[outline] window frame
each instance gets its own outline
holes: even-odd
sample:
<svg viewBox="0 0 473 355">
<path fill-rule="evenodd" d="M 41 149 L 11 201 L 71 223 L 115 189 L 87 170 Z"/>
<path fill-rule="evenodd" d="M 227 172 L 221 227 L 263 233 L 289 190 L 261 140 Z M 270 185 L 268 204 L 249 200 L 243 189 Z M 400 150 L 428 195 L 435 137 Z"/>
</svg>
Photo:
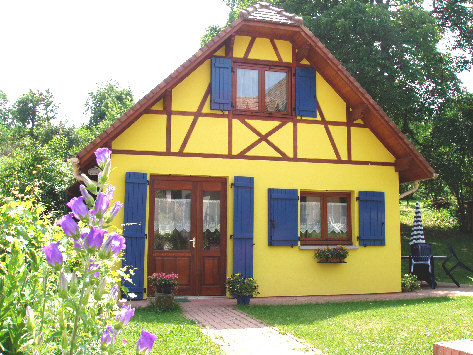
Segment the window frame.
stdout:
<svg viewBox="0 0 473 355">
<path fill-rule="evenodd" d="M 284 118 L 292 118 L 293 109 L 292 108 L 292 77 L 291 68 L 287 66 L 266 64 L 249 63 L 241 62 L 233 62 L 232 79 L 232 98 L 233 106 L 232 110 L 235 115 L 249 115 Z M 237 69 L 243 69 L 258 70 L 258 110 L 249 110 L 239 109 L 236 107 L 237 97 Z M 279 111 L 266 111 L 265 94 L 265 71 L 284 72 L 287 74 L 286 95 L 287 104 L 286 102 L 287 111 L 283 112 Z"/>
<path fill-rule="evenodd" d="M 352 236 L 352 229 L 351 206 L 351 192 L 324 192 L 304 191 L 300 191 L 300 197 L 304 196 L 319 197 L 321 201 L 321 238 L 303 238 L 300 229 L 300 222 L 302 215 L 299 215 L 299 236 L 301 245 L 353 245 Z M 328 238 L 327 197 L 343 197 L 347 198 L 347 237 L 343 238 Z M 299 207 L 300 209 L 300 202 Z"/>
</svg>

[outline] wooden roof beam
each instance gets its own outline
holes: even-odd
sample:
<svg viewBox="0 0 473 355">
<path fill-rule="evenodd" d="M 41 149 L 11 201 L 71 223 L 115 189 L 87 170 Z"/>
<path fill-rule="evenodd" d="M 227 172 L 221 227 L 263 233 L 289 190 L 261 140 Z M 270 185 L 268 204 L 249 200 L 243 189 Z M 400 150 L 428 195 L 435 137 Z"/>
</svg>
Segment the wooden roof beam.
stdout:
<svg viewBox="0 0 473 355">
<path fill-rule="evenodd" d="M 363 121 L 365 121 L 367 115 L 368 109 L 368 105 L 364 104 L 362 104 L 352 108 L 351 111 L 348 112 L 347 117 L 347 122 L 352 123 L 359 119 Z"/>
<path fill-rule="evenodd" d="M 225 57 L 230 58 L 234 57 L 233 56 L 233 49 L 234 45 L 235 35 L 231 35 L 225 42 Z"/>
<path fill-rule="evenodd" d="M 306 44 L 299 48 L 296 54 L 296 61 L 299 63 L 308 56 L 310 48 L 311 47 L 309 43 L 306 43 Z"/>
<path fill-rule="evenodd" d="M 408 156 L 407 156 L 405 157 L 404 157 L 396 159 L 395 164 L 395 171 L 397 172 L 401 172 L 406 171 L 410 169 L 411 164 L 413 161 L 412 157 Z"/>
</svg>

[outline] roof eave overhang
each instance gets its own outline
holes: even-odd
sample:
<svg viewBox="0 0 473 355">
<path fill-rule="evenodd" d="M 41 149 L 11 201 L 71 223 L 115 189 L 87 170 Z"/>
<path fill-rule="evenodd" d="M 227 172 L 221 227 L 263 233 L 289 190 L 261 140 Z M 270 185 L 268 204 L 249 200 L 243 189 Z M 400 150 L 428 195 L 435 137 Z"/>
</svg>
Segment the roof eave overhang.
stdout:
<svg viewBox="0 0 473 355">
<path fill-rule="evenodd" d="M 216 36 L 139 101 L 114 123 L 77 154 L 82 168 L 89 167 L 93 162 L 93 153 L 98 147 L 105 146 L 111 148 L 112 141 L 132 124 L 149 108 L 162 98 L 166 91 L 170 90 L 180 83 L 186 75 L 194 70 L 213 55 L 232 35 L 249 35 L 274 38 L 277 33 L 277 39 L 292 41 L 299 48 L 307 44 L 312 49 L 308 51 L 306 59 L 317 67 L 318 71 L 347 103 L 352 108 L 362 105 L 366 105 L 368 109 L 364 119 L 365 123 L 396 159 L 396 169 L 399 173 L 399 179 L 401 183 L 429 179 L 435 177 L 435 172 L 430 165 L 380 107 L 318 39 L 306 27 L 295 24 L 283 24 L 261 21 L 237 19 Z"/>
</svg>

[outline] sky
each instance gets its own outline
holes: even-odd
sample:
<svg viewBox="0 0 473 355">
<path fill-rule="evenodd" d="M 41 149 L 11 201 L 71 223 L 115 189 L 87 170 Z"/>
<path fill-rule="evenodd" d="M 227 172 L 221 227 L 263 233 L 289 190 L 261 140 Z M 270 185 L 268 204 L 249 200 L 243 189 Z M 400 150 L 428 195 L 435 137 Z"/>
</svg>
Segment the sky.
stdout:
<svg viewBox="0 0 473 355">
<path fill-rule="evenodd" d="M 84 107 L 89 92 L 96 91 L 98 84 L 113 80 L 119 83 L 120 87 L 129 87 L 133 92 L 135 101 L 139 100 L 197 51 L 200 47 L 200 39 L 208 26 L 215 24 L 225 25 L 229 10 L 221 0 L 136 0 L 132 1 L 88 0 L 75 1 L 61 0 L 0 0 L 0 32 L 2 40 L 0 46 L 0 89 L 6 94 L 10 103 L 30 90 L 50 90 L 54 96 L 54 100 L 59 106 L 59 117 L 71 124 L 78 125 L 85 122 Z"/>
<path fill-rule="evenodd" d="M 95 91 L 99 85 L 113 79 L 122 87 L 130 88 L 137 102 L 199 49 L 201 37 L 208 26 L 215 24 L 225 25 L 229 10 L 222 0 L 136 0 L 132 1 L 114 0 L 84 0 L 80 1 L 58 0 L 0 0 L 0 33 L 2 37 L 0 48 L 0 88 L 7 96 L 11 103 L 30 89 L 43 91 L 49 89 L 54 96 L 54 100 L 59 106 L 58 116 L 70 124 L 79 125 L 87 121 L 83 110 L 89 92 Z M 469 91 L 473 93 L 473 71 L 459 75 Z"/>
</svg>

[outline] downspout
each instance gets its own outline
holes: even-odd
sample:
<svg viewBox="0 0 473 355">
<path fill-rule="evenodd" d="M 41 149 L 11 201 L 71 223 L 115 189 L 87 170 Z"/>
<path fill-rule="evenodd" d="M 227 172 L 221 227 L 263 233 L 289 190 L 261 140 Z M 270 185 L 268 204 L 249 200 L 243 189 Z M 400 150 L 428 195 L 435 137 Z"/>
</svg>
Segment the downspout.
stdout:
<svg viewBox="0 0 473 355">
<path fill-rule="evenodd" d="M 69 159 L 71 162 L 73 170 L 73 175 L 76 180 L 80 182 L 84 181 L 83 180 L 83 176 L 82 178 L 81 174 L 79 160 L 77 157 L 74 157 Z"/>
<path fill-rule="evenodd" d="M 399 199 L 403 199 L 402 198 L 411 194 L 417 191 L 419 187 L 419 180 L 416 180 L 414 183 L 414 188 L 411 189 L 399 195 Z"/>
</svg>

